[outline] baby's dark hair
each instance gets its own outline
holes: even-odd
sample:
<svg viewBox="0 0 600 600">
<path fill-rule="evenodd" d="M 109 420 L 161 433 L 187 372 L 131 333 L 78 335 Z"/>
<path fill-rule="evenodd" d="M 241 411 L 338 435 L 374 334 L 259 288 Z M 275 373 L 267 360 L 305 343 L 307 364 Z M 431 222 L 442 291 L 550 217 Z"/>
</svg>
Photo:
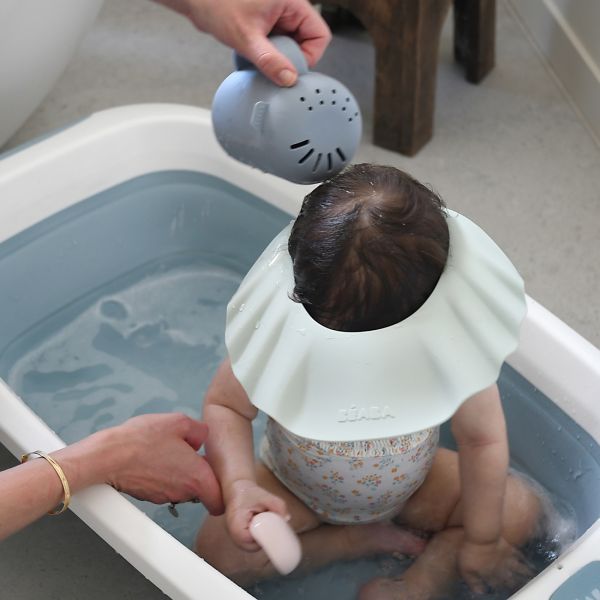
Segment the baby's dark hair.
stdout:
<svg viewBox="0 0 600 600">
<path fill-rule="evenodd" d="M 443 201 L 438 195 L 406 173 L 392 167 L 358 163 L 322 184 L 305 197 L 300 213 L 293 226 L 288 245 L 293 264 L 295 283 L 292 299 L 303 304 L 313 319 L 332 330 L 359 331 L 378 329 L 401 321 L 417 310 L 431 294 L 446 264 L 449 245 L 449 235 Z"/>
</svg>

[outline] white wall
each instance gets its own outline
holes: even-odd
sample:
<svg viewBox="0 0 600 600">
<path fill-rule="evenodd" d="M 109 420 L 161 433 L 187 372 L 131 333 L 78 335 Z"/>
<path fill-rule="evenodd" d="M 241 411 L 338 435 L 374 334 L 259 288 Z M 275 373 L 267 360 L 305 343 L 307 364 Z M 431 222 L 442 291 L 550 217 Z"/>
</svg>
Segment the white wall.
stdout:
<svg viewBox="0 0 600 600">
<path fill-rule="evenodd" d="M 94 21 L 104 0 L 53 0 L 49 2 L 41 0 L 0 0 L 0 148 L 25 121 L 36 108 L 54 85 L 65 68 L 84 34 Z"/>
<path fill-rule="evenodd" d="M 600 0 L 508 0 L 514 11 L 529 31 L 550 65 L 581 112 L 598 139 L 600 139 Z"/>
<path fill-rule="evenodd" d="M 579 37 L 596 65 L 600 65 L 600 2 L 597 0 L 553 0 L 553 2 L 569 24 Z"/>
</svg>

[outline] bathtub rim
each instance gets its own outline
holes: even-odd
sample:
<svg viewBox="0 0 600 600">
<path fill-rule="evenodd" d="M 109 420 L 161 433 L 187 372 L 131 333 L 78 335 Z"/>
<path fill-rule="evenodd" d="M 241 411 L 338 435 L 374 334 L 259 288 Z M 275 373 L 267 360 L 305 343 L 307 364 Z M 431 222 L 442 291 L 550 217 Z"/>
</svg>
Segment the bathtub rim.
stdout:
<svg viewBox="0 0 600 600">
<path fill-rule="evenodd" d="M 102 111 L 33 145 L 0 158 L 0 243 L 61 209 L 134 177 L 165 170 L 184 170 L 208 173 L 230 181 L 292 215 L 298 210 L 302 197 L 314 187 L 290 183 L 237 162 L 226 155 L 213 136 L 209 110 L 180 105 L 147 104 L 121 107 Z M 185 600 L 197 597 L 199 589 L 225 599 L 252 597 L 201 560 L 109 486 L 101 485 L 77 494 L 72 503 L 72 510 L 97 532 L 127 560 L 171 598 Z M 595 410 L 594 390 L 600 390 L 600 351 L 537 302 L 528 297 L 528 313 L 522 328 L 520 346 L 507 362 L 600 442 L 600 417 Z M 55 450 L 65 445 L 61 439 L 0 380 L 0 400 L 4 408 L 0 426 L 0 439 L 15 456 L 33 449 Z M 600 523 L 599 519 L 563 556 L 516 594 L 513 599 L 532 600 L 549 595 L 570 575 L 593 559 L 600 559 Z"/>
</svg>

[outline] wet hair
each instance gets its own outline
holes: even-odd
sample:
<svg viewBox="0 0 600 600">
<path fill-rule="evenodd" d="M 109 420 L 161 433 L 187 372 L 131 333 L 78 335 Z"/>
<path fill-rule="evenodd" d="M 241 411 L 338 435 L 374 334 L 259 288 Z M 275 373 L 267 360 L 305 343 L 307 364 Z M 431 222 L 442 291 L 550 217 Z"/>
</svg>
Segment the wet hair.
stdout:
<svg viewBox="0 0 600 600">
<path fill-rule="evenodd" d="M 338 175 L 322 184 L 305 197 L 301 210 L 293 226 L 288 246 L 293 263 L 295 283 L 292 299 L 303 304 L 313 319 L 331 329 L 346 331 L 360 331 L 377 329 L 397 323 L 415 312 L 431 294 L 445 266 L 449 245 L 449 235 L 443 201 L 436 193 L 404 172 L 393 167 L 359 164 L 350 167 Z"/>
</svg>

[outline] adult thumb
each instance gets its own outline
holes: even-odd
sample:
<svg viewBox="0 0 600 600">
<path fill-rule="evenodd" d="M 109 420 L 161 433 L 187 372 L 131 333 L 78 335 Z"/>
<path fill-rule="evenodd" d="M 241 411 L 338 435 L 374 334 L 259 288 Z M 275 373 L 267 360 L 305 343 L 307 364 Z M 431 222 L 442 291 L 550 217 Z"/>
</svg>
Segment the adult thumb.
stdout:
<svg viewBox="0 0 600 600">
<path fill-rule="evenodd" d="M 207 461 L 202 457 L 198 456 L 196 461 L 195 480 L 195 497 L 199 499 L 205 506 L 211 515 L 218 516 L 224 512 L 224 506 L 221 489 L 218 481 L 213 471 Z"/>
<path fill-rule="evenodd" d="M 289 87 L 295 84 L 298 75 L 296 69 L 291 61 L 274 46 L 265 36 L 260 37 L 251 38 L 245 46 L 239 49 L 240 53 L 253 63 L 265 76 L 278 85 L 285 87 Z"/>
<path fill-rule="evenodd" d="M 205 441 L 208 436 L 209 430 L 206 424 L 190 418 L 187 424 L 187 429 L 184 434 L 184 439 L 194 450 L 198 451 Z"/>
</svg>

